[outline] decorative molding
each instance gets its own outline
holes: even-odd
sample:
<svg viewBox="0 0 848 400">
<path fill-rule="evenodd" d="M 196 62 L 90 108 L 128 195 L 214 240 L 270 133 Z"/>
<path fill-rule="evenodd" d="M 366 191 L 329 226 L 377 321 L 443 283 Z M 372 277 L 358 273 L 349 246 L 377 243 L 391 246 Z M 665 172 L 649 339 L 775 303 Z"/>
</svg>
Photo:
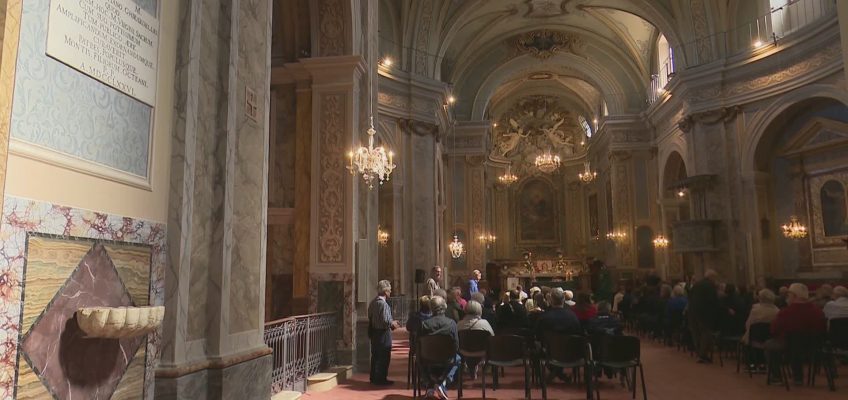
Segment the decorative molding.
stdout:
<svg viewBox="0 0 848 400">
<path fill-rule="evenodd" d="M 66 169 L 142 189 L 150 191 L 152 187 L 150 179 L 152 162 L 147 161 L 148 168 L 147 177 L 136 175 L 125 171 L 68 154 L 49 148 L 35 144 L 14 137 L 9 140 L 9 152 L 12 154 Z M 148 160 L 152 160 L 152 142 L 148 152 L 149 156 Z"/>
<path fill-rule="evenodd" d="M 514 56 L 529 54 L 537 58 L 544 60 L 549 58 L 559 51 L 568 52 L 585 58 L 583 52 L 585 45 L 583 38 L 575 34 L 545 29 L 527 32 L 507 40 L 507 45 L 513 49 Z"/>
<path fill-rule="evenodd" d="M 414 72 L 421 75 L 427 76 L 427 71 L 428 49 L 431 20 L 432 20 L 433 1 L 425 1 L 423 4 L 423 8 L 419 16 L 418 23 L 419 28 L 417 34 L 415 47 L 413 50 L 415 53 L 415 67 Z"/>
<path fill-rule="evenodd" d="M 339 56 L 345 54 L 345 22 L 342 13 L 345 8 L 343 4 L 340 0 L 321 0 L 319 11 L 319 29 L 320 33 L 319 40 L 319 52 L 320 56 Z"/>
<path fill-rule="evenodd" d="M 690 3 L 691 16 L 696 38 L 696 47 L 699 61 L 710 60 L 712 56 L 711 47 L 711 40 L 706 7 L 703 0 L 691 0 Z"/>
<path fill-rule="evenodd" d="M 739 106 L 734 106 L 732 107 L 723 107 L 719 109 L 712 110 L 690 114 L 685 116 L 677 122 L 677 125 L 680 130 L 687 133 L 691 131 L 695 124 L 700 124 L 711 125 L 719 123 L 727 123 L 733 120 L 743 109 Z"/>
<path fill-rule="evenodd" d="M 322 263 L 343 263 L 345 223 L 344 219 L 345 191 L 344 173 L 343 122 L 345 118 L 345 112 L 343 108 L 345 99 L 343 94 L 328 94 L 321 97 L 320 161 L 319 176 L 320 181 L 318 221 L 319 225 L 318 240 L 318 261 Z"/>
<path fill-rule="evenodd" d="M 550 18 L 565 15 L 570 13 L 566 10 L 566 6 L 571 0 L 528 0 L 526 1 L 528 8 L 527 12 L 524 15 L 525 18 Z"/>
</svg>

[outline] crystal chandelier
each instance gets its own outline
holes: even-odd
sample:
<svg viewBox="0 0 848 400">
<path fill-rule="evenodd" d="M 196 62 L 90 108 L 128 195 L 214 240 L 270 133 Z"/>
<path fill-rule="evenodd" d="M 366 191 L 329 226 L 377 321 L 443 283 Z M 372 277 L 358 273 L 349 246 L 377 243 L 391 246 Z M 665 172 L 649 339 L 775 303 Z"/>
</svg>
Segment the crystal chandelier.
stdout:
<svg viewBox="0 0 848 400">
<path fill-rule="evenodd" d="M 508 186 L 514 183 L 518 180 L 517 176 L 511 173 L 511 165 L 509 165 L 505 174 L 498 177 L 498 179 L 501 183 L 502 184 Z"/>
<path fill-rule="evenodd" d="M 555 171 L 560 167 L 561 163 L 560 157 L 558 155 L 554 156 L 549 152 L 545 153 L 545 154 L 537 156 L 535 160 L 535 166 L 541 171 L 545 173 L 551 173 Z"/>
<path fill-rule="evenodd" d="M 614 240 L 624 239 L 627 235 L 623 232 L 611 232 L 606 234 L 607 239 Z"/>
<path fill-rule="evenodd" d="M 388 231 L 382 230 L 380 226 L 378 224 L 377 236 L 377 240 L 380 246 L 385 247 L 388 243 L 389 239 L 389 235 Z"/>
<path fill-rule="evenodd" d="M 786 238 L 795 239 L 795 240 L 805 238 L 807 235 L 807 228 L 802 224 L 799 221 L 796 216 L 791 216 L 789 224 L 782 225 L 783 234 Z"/>
<path fill-rule="evenodd" d="M 580 181 L 587 184 L 593 181 L 597 177 L 597 172 L 591 171 L 590 166 L 588 161 L 584 163 L 584 172 L 577 174 Z"/>
<path fill-rule="evenodd" d="M 393 162 L 393 152 L 385 150 L 382 146 L 374 148 L 374 137 L 376 133 L 373 124 L 373 115 L 367 132 L 368 136 L 368 147 L 362 146 L 355 150 L 348 153 L 350 163 L 348 169 L 352 175 L 359 173 L 368 185 L 369 189 L 373 188 L 373 184 L 376 179 L 381 184 L 388 180 L 390 175 L 396 166 Z"/>
<path fill-rule="evenodd" d="M 654 247 L 657 248 L 664 248 L 668 247 L 669 244 L 669 240 L 667 239 L 662 235 L 658 235 L 653 241 Z"/>
<path fill-rule="evenodd" d="M 465 252 L 464 248 L 464 244 L 459 240 L 457 235 L 453 235 L 453 241 L 449 245 L 449 250 L 451 254 L 452 258 L 457 259 L 461 257 Z"/>
</svg>

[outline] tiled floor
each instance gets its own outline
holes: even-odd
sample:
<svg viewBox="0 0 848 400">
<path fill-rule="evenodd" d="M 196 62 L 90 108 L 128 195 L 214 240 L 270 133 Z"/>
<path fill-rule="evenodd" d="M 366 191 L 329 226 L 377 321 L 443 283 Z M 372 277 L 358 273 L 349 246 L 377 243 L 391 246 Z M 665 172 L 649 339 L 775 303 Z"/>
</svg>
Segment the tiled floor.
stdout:
<svg viewBox="0 0 848 400">
<path fill-rule="evenodd" d="M 840 370 L 841 379 L 837 379 L 837 392 L 828 392 L 824 375 L 819 376 L 816 387 L 792 387 L 788 393 L 783 386 L 766 386 L 764 375 L 754 375 L 752 380 L 746 373 L 736 374 L 735 369 L 735 360 L 726 360 L 725 366 L 697 364 L 688 354 L 651 342 L 642 342 L 642 353 L 649 399 L 658 400 L 732 400 L 736 399 L 791 400 L 811 400 L 848 399 L 848 367 Z M 412 390 L 406 390 L 407 340 L 395 339 L 389 378 L 396 382 L 394 386 L 387 388 L 370 386 L 367 374 L 356 374 L 353 380 L 328 392 L 303 395 L 304 400 L 399 400 L 412 398 Z M 493 392 L 489 386 L 487 390 L 487 399 L 524 399 L 523 371 L 519 368 L 507 371 L 506 379 L 501 381 L 501 389 Z M 560 383 L 548 386 L 548 398 L 560 400 L 585 399 L 585 388 Z M 616 382 L 604 378 L 601 382 L 601 398 L 616 400 L 631 399 L 630 394 Z M 463 399 L 481 399 L 480 379 L 472 383 L 466 378 Z M 541 399 L 541 388 L 532 388 L 532 398 Z M 449 392 L 450 399 L 456 399 L 456 390 Z M 641 392 L 637 392 L 637 398 L 642 399 Z"/>
</svg>

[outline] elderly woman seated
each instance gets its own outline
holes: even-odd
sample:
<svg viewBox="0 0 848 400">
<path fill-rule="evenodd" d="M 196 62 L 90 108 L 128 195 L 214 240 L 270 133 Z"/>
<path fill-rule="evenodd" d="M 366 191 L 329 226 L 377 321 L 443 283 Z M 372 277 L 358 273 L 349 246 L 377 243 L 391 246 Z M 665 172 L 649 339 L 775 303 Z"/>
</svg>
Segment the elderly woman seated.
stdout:
<svg viewBox="0 0 848 400">
<path fill-rule="evenodd" d="M 487 320 L 482 318 L 483 307 L 478 301 L 472 300 L 466 306 L 464 318 L 457 323 L 457 330 L 461 332 L 465 330 L 478 330 L 487 332 L 491 336 L 495 335 L 493 329 Z M 480 360 L 479 358 L 466 357 L 465 360 L 469 372 L 472 378 L 476 380 L 477 374 L 477 367 Z"/>
<path fill-rule="evenodd" d="M 758 292 L 758 302 L 752 306 L 751 311 L 745 324 L 745 332 L 741 342 L 749 344 L 750 326 L 756 323 L 771 323 L 775 318 L 780 310 L 775 304 L 776 296 L 774 292 L 768 289 L 763 289 Z"/>
</svg>

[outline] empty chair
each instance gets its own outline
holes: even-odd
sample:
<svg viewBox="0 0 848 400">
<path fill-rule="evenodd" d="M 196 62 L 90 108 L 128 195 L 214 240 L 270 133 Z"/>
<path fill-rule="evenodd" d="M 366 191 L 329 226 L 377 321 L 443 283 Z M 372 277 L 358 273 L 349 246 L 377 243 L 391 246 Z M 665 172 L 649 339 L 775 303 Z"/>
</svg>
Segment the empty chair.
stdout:
<svg viewBox="0 0 848 400">
<path fill-rule="evenodd" d="M 416 399 L 420 394 L 421 377 L 425 375 L 427 383 L 434 382 L 438 383 L 444 381 L 452 368 L 457 364 L 455 345 L 451 337 L 443 335 L 431 335 L 427 336 L 422 336 L 417 339 L 418 344 L 416 353 L 416 357 L 418 373 L 415 376 L 415 382 L 413 388 L 413 398 Z"/>
<path fill-rule="evenodd" d="M 530 373 L 525 338 L 513 335 L 497 335 L 489 338 L 489 342 L 482 374 L 482 389 L 483 399 L 486 399 L 486 367 L 489 367 L 493 373 L 493 378 L 496 379 L 494 367 L 512 367 L 523 366 L 525 373 L 525 398 L 531 399 L 530 388 Z M 496 390 L 496 382 L 494 382 L 493 390 Z"/>
<path fill-rule="evenodd" d="M 600 351 L 597 353 L 593 353 L 594 361 L 594 367 L 626 370 L 633 369 L 633 386 L 632 397 L 636 398 L 636 368 L 640 373 L 643 397 L 647 400 L 646 384 L 644 378 L 644 369 L 641 363 L 640 352 L 640 342 L 639 338 L 631 336 L 604 336 L 600 341 Z M 600 399 L 600 392 L 596 382 L 595 388 L 598 399 Z"/>
<path fill-rule="evenodd" d="M 484 360 L 487 352 L 490 336 L 489 332 L 480 330 L 463 330 L 458 332 L 459 342 L 459 355 L 463 363 L 470 358 L 474 358 Z M 463 394 L 463 375 L 460 371 L 458 385 L 458 397 L 461 398 Z"/>
</svg>

